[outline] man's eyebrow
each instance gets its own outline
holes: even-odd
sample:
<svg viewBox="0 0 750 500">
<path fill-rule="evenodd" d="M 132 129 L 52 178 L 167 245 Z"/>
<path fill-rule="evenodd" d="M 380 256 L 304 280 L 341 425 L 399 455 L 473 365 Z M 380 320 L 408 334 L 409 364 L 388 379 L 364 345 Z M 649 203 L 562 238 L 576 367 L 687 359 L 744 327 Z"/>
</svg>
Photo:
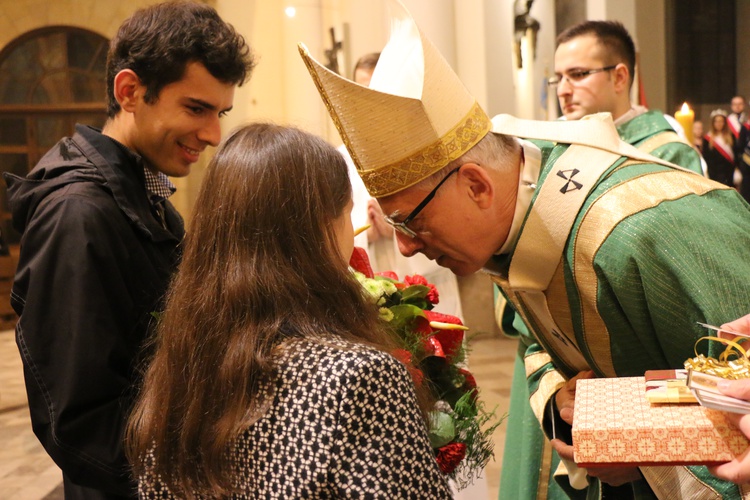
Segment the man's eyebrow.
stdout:
<svg viewBox="0 0 750 500">
<path fill-rule="evenodd" d="M 585 70 L 583 67 L 579 66 L 574 66 L 572 67 L 567 68 L 562 72 L 572 72 Z"/>
<path fill-rule="evenodd" d="M 194 104 L 202 107 L 208 110 L 213 111 L 217 110 L 216 106 L 199 98 L 187 97 L 187 100 Z M 232 106 L 220 111 L 223 113 L 226 113 L 232 109 Z"/>
</svg>

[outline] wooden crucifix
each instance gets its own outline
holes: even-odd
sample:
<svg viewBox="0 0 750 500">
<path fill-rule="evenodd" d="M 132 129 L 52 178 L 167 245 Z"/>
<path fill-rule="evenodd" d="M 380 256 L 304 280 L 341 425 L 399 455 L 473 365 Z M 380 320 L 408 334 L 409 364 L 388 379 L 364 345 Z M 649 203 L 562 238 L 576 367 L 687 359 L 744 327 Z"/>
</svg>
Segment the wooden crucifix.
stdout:
<svg viewBox="0 0 750 500">
<path fill-rule="evenodd" d="M 331 38 L 332 44 L 332 48 L 324 50 L 324 54 L 328 62 L 325 65 L 325 67 L 334 72 L 340 75 L 338 57 L 338 52 L 343 49 L 343 45 L 342 41 L 337 41 L 335 37 L 335 32 L 333 26 L 329 30 Z"/>
</svg>

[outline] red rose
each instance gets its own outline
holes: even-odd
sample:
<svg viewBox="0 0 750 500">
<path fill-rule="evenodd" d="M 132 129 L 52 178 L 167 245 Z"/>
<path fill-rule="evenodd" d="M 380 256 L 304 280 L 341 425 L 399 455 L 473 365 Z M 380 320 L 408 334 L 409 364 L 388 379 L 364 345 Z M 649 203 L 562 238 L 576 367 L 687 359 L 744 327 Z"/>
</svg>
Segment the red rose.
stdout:
<svg viewBox="0 0 750 500">
<path fill-rule="evenodd" d="M 413 356 L 410 352 L 404 349 L 397 348 L 390 353 L 398 360 L 405 365 L 411 376 L 416 387 L 420 387 L 424 379 L 424 375 L 421 370 L 413 366 L 412 361 Z"/>
<path fill-rule="evenodd" d="M 409 285 L 422 285 L 427 286 L 428 284 L 427 280 L 423 276 L 415 274 L 416 275 L 410 276 L 406 275 L 404 281 Z"/>
<path fill-rule="evenodd" d="M 404 280 L 408 285 L 420 285 L 427 286 L 430 290 L 426 297 L 428 301 L 434 305 L 439 304 L 439 294 L 435 286 L 427 281 L 425 277 L 417 274 L 411 276 L 406 276 Z"/>
<path fill-rule="evenodd" d="M 477 385 L 476 381 L 473 375 L 467 370 L 463 368 L 459 368 L 459 373 L 464 376 L 465 380 L 463 385 L 467 389 L 476 389 Z"/>
<path fill-rule="evenodd" d="M 450 443 L 438 449 L 438 453 L 436 459 L 443 474 L 451 474 L 464 458 L 466 454 L 466 445 L 463 443 L 455 443 Z"/>
<path fill-rule="evenodd" d="M 434 305 L 438 304 L 439 302 L 439 294 L 436 288 L 433 284 L 429 284 L 427 285 L 430 289 L 426 297 L 428 301 Z"/>
<path fill-rule="evenodd" d="M 411 365 L 408 365 L 407 368 L 411 375 L 415 385 L 417 388 L 421 387 L 424 379 L 424 374 L 421 369 L 416 368 Z"/>
<path fill-rule="evenodd" d="M 463 368 L 459 368 L 459 373 L 464 376 L 464 381 L 460 389 L 464 394 L 469 393 L 472 401 L 476 401 L 478 397 L 478 393 L 477 384 L 475 379 L 473 375 L 467 370 Z"/>
<path fill-rule="evenodd" d="M 397 348 L 390 353 L 398 360 L 405 365 L 410 365 L 412 358 L 412 354 L 408 351 L 404 349 Z"/>
</svg>

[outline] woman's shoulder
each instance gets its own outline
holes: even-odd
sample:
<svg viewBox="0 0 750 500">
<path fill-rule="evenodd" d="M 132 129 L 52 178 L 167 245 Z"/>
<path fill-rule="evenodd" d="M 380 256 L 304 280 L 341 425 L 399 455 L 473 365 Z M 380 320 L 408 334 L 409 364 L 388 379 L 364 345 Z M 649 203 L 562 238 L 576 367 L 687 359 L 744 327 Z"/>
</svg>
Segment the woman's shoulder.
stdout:
<svg viewBox="0 0 750 500">
<path fill-rule="evenodd" d="M 397 361 L 388 353 L 374 346 L 332 336 L 309 339 L 291 339 L 285 342 L 280 348 L 283 353 L 281 358 L 286 362 L 297 360 L 327 360 L 333 362 L 346 362 L 350 361 L 359 362 L 366 362 L 372 360 Z"/>
<path fill-rule="evenodd" d="M 295 372 L 304 371 L 311 368 L 318 372 L 323 372 L 333 376 L 350 375 L 354 373 L 368 373 L 373 370 L 386 372 L 399 371 L 407 372 L 401 363 L 388 353 L 373 346 L 337 338 L 327 338 L 323 339 L 298 339 L 287 342 L 283 348 L 284 355 L 279 359 L 279 366 L 282 371 L 286 370 Z"/>
</svg>

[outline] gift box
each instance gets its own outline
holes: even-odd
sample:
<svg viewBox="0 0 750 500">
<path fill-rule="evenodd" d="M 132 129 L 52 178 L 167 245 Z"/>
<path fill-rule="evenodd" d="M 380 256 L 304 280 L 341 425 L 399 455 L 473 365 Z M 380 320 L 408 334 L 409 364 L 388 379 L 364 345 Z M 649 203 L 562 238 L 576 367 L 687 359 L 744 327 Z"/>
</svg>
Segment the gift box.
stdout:
<svg viewBox="0 0 750 500">
<path fill-rule="evenodd" d="M 579 379 L 576 385 L 574 420 L 572 431 L 575 462 L 585 468 L 619 465 L 631 466 L 713 464 L 726 462 L 741 454 L 750 444 L 745 436 L 727 420 L 724 413 L 694 404 L 650 404 L 646 397 L 644 377 Z"/>
</svg>

